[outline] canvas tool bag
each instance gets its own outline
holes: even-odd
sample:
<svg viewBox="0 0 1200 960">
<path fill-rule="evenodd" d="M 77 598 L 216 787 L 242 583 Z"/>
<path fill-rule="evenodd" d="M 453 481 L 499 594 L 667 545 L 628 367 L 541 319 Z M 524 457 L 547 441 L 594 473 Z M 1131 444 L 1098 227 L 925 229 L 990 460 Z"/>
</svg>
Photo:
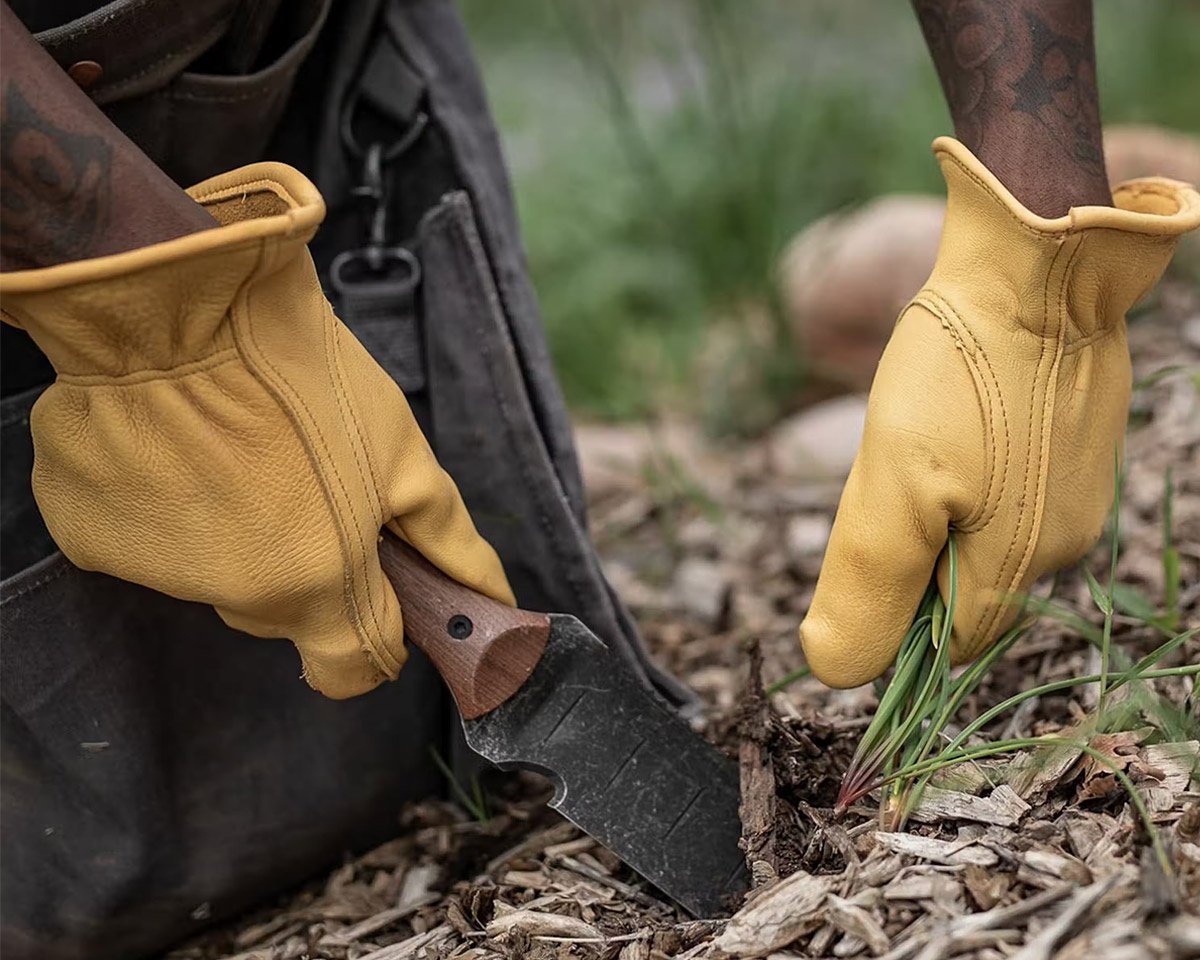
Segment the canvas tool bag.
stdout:
<svg viewBox="0 0 1200 960">
<path fill-rule="evenodd" d="M 684 702 L 683 690 L 649 663 L 629 616 L 604 579 L 586 531 L 582 490 L 565 409 L 552 372 L 492 121 L 461 24 L 451 4 L 440 0 L 120 0 L 95 11 L 78 0 L 13 4 L 62 67 L 92 61 L 90 93 L 114 121 L 182 186 L 260 158 L 284 160 L 310 175 L 327 199 L 330 216 L 311 246 L 328 294 L 342 318 L 406 393 L 442 464 L 454 477 L 482 534 L 498 549 L 522 606 L 573 613 L 622 653 L 673 704 Z M 247 638 L 226 627 L 211 610 L 74 567 L 55 549 L 32 498 L 29 410 L 54 374 L 22 332 L 4 328 L 0 562 L 3 850 L 0 859 L 0 951 L 5 956 L 124 958 L 146 955 L 326 869 L 344 856 L 395 835 L 402 803 L 444 791 L 429 748 L 454 755 L 456 730 L 443 685 L 426 661 L 414 654 L 399 680 L 352 701 L 330 702 L 305 686 L 290 643 Z"/>
</svg>

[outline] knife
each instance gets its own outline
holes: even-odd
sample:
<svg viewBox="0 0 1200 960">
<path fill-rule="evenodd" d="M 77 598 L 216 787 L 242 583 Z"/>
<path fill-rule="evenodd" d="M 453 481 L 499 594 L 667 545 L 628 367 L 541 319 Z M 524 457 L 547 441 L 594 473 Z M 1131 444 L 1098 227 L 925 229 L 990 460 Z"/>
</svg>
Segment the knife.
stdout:
<svg viewBox="0 0 1200 960">
<path fill-rule="evenodd" d="M 407 639 L 426 654 L 449 686 L 460 712 L 467 743 L 476 752 L 504 769 L 529 768 L 549 777 L 556 787 L 551 805 L 696 917 L 715 916 L 738 904 L 749 883 L 739 842 L 739 771 L 637 677 L 623 659 L 572 616 L 517 610 L 477 593 L 442 574 L 408 544 L 384 530 L 379 549 L 382 567 L 401 601 Z"/>
</svg>

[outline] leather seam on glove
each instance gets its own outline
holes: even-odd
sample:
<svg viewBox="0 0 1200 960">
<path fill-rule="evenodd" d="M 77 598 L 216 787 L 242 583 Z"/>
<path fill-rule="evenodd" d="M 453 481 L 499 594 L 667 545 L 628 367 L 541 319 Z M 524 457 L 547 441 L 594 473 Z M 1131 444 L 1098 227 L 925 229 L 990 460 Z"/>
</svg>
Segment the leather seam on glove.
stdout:
<svg viewBox="0 0 1200 960">
<path fill-rule="evenodd" d="M 1007 414 L 997 379 L 986 354 L 978 340 L 952 304 L 935 290 L 926 287 L 912 301 L 922 306 L 937 318 L 944 329 L 955 341 L 976 386 L 976 398 L 985 434 L 984 449 L 987 463 L 985 482 L 981 484 L 977 506 L 952 526 L 964 534 L 983 531 L 997 513 L 1004 498 L 1008 480 L 1011 442 Z M 994 407 L 999 408 L 1003 440 L 1003 466 L 998 465 Z M 980 383 L 986 397 L 986 405 L 979 395 Z M 969 338 L 973 349 L 968 349 L 963 337 Z"/>
<path fill-rule="evenodd" d="M 262 367 L 248 351 L 239 346 L 245 367 L 273 398 L 292 424 L 330 514 L 333 527 L 337 531 L 343 558 L 343 598 L 344 608 L 353 626 L 361 648 L 375 670 L 385 677 L 390 676 L 376 657 L 368 636 L 353 588 L 353 566 L 350 556 L 350 534 L 342 520 L 342 515 L 331 489 L 328 474 L 332 472 L 338 488 L 352 514 L 355 502 L 338 470 L 331 449 L 306 401 L 282 375 L 258 342 L 254 333 L 249 302 L 256 270 L 230 307 L 231 324 L 236 343 L 240 340 L 239 332 L 244 332 L 256 355 L 262 360 Z M 330 468 L 327 472 L 322 458 L 316 455 L 313 438 L 305 423 L 305 418 L 310 423 Z M 268 241 L 263 240 L 263 263 L 269 259 Z M 301 417 L 290 401 L 291 397 L 298 402 L 305 416 Z M 374 625 L 377 634 L 382 630 L 377 621 Z M 261 367 L 269 369 L 269 377 Z"/>
<path fill-rule="evenodd" d="M 1071 248 L 1062 270 L 1057 293 L 1058 335 L 1052 338 L 1040 337 L 1039 359 L 1036 367 L 1028 423 L 1039 423 L 1038 454 L 1034 460 L 1034 430 L 1030 430 L 1018 518 L 1029 516 L 1028 522 L 1018 522 L 995 584 L 1002 588 L 1005 598 L 1010 597 L 1019 586 L 1035 554 L 1040 539 L 1048 478 L 1049 450 L 1053 427 L 1059 374 L 1065 346 L 1065 329 L 1070 319 L 1066 293 L 1076 259 L 1085 245 L 1086 234 L 1076 234 L 1073 243 L 1060 242 L 1050 263 L 1043 292 L 1042 330 L 1049 324 L 1051 305 L 1049 296 L 1056 265 L 1065 250 Z M 965 657 L 971 659 L 988 644 L 996 625 L 1010 608 L 1007 600 L 993 604 L 990 614 L 962 650 Z M 1025 546 L 1011 576 L 1005 575 L 1013 548 L 1023 539 Z M 1054 344 L 1053 356 L 1043 381 L 1041 372 L 1047 340 Z M 1042 392 L 1042 416 L 1035 421 L 1033 416 L 1039 384 Z M 1034 480 L 1032 512 L 1027 510 L 1030 479 Z"/>
<path fill-rule="evenodd" d="M 62 373 L 57 376 L 57 383 L 82 387 L 100 386 L 117 387 L 135 386 L 151 382 L 159 382 L 179 379 L 213 370 L 227 364 L 241 361 L 236 348 L 231 346 L 196 360 L 189 361 L 170 368 L 156 368 L 136 370 L 124 375 L 95 374 L 91 375 Z"/>
<path fill-rule="evenodd" d="M 1012 440 L 1009 434 L 1008 411 L 1004 406 L 1004 396 L 997 378 L 982 344 L 954 306 L 936 290 L 926 287 L 912 300 L 934 315 L 959 346 L 959 350 L 976 387 L 976 401 L 984 430 L 984 454 L 988 463 L 985 482 L 980 489 L 978 505 L 961 520 L 954 523 L 954 528 L 962 533 L 978 533 L 985 529 L 1000 509 L 1007 489 Z M 1003 439 L 1003 464 L 997 453 L 995 408 L 1000 409 L 1001 435 Z M 972 349 L 968 349 L 963 338 L 970 338 Z M 982 383 L 986 402 L 978 394 Z"/>
<path fill-rule="evenodd" d="M 1016 524 L 997 573 L 993 580 L 997 587 L 1007 582 L 1009 592 L 1019 582 L 1023 566 L 1028 564 L 1040 519 L 1032 516 L 1024 537 L 1026 545 L 1012 573 L 1008 573 L 1010 559 L 1026 528 L 1024 507 L 1029 503 L 1029 484 L 1033 473 L 1034 423 L 1040 423 L 1041 431 L 1038 437 L 1038 448 L 1044 448 L 1046 433 L 1046 411 L 1049 405 L 1043 392 L 1043 416 L 1036 422 L 1034 416 L 1039 389 L 1049 392 L 1049 381 L 1044 382 L 1041 373 L 1046 350 L 1047 337 L 1039 335 L 1039 353 L 1030 390 L 1030 403 L 1027 420 L 1031 428 L 1028 432 L 1019 504 Z M 969 659 L 972 651 L 986 645 L 986 639 L 1002 612 L 1002 604 L 995 604 L 984 622 L 978 625 L 975 634 L 964 649 L 964 655 Z M 1055 266 L 1065 246 L 1059 244 L 1047 269 L 1043 292 L 1041 326 L 1044 331 L 1049 308 L 1049 294 Z M 1034 498 L 1034 515 L 1038 509 L 1038 489 L 1035 481 Z M 1052 360 L 1050 372 L 1056 370 L 1056 362 Z M 1063 290 L 1068 273 L 1063 271 Z M 966 172 L 979 182 L 970 171 Z M 967 639 L 960 636 L 959 643 Z"/>
<path fill-rule="evenodd" d="M 372 522 L 374 534 L 367 543 L 361 525 L 354 531 L 364 570 L 368 570 L 376 560 L 372 553 L 377 547 L 381 518 L 377 515 L 381 512 L 382 500 L 369 459 L 366 442 L 359 423 L 349 408 L 349 390 L 344 375 L 336 316 L 327 302 L 324 307 L 326 315 L 327 363 L 339 387 L 335 395 L 344 427 L 353 427 L 354 438 L 347 435 L 354 457 L 355 466 L 370 502 L 376 505 L 376 515 Z M 386 675 L 394 676 L 400 668 L 385 645 L 376 641 L 383 633 L 372 577 L 368 576 L 363 579 L 367 602 L 375 635 L 362 638 L 370 645 L 369 654 L 373 654 Z"/>
<path fill-rule="evenodd" d="M 290 221 L 291 227 L 281 236 L 290 237 L 295 227 L 296 211 L 303 206 L 284 185 L 270 178 L 261 179 L 191 194 L 193 200 L 202 205 L 215 203 L 240 195 L 247 195 L 264 189 L 274 194 L 287 204 L 288 209 L 274 216 Z M 267 237 L 258 240 L 271 239 Z"/>
</svg>

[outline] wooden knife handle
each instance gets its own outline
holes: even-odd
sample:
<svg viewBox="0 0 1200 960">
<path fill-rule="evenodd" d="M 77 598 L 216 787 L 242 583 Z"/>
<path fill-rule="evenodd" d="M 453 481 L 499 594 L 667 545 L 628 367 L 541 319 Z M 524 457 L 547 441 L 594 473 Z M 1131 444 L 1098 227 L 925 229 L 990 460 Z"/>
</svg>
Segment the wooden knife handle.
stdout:
<svg viewBox="0 0 1200 960">
<path fill-rule="evenodd" d="M 383 531 L 379 551 L 382 567 L 400 601 L 406 638 L 430 658 L 449 686 L 464 719 L 474 719 L 493 710 L 508 699 L 525 683 L 540 659 L 549 637 L 550 623 L 548 615 L 516 609 L 478 593 L 443 574 L 412 547 L 387 530 Z"/>
</svg>

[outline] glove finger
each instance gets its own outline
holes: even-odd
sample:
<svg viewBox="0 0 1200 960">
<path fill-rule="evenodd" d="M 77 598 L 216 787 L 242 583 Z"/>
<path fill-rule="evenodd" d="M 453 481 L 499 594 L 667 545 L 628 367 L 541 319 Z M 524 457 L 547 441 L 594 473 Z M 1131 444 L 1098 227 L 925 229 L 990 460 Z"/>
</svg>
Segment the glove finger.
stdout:
<svg viewBox="0 0 1200 960">
<path fill-rule="evenodd" d="M 448 576 L 494 599 L 515 607 L 515 600 L 497 553 L 479 534 L 452 478 L 438 463 L 401 390 L 345 327 L 339 325 L 342 359 L 348 371 L 346 381 L 356 400 L 355 407 L 361 418 L 361 429 L 368 447 L 381 510 L 375 530 L 385 525 L 402 537 Z M 376 554 L 367 571 L 373 593 L 376 582 L 387 584 Z"/>
<path fill-rule="evenodd" d="M 430 452 L 429 480 L 415 497 L 410 490 L 405 510 L 386 525 L 402 537 L 447 575 L 477 591 L 511 606 L 516 606 L 516 601 L 499 558 L 494 549 L 479 534 L 452 479 L 434 460 Z"/>
<path fill-rule="evenodd" d="M 845 688 L 867 683 L 882 674 L 893 661 L 931 578 L 938 555 L 946 542 L 948 519 L 946 508 L 936 498 L 923 496 L 921 485 L 902 479 L 887 459 L 859 456 L 845 487 L 810 610 L 800 628 L 800 639 L 813 674 L 830 686 Z"/>
</svg>

